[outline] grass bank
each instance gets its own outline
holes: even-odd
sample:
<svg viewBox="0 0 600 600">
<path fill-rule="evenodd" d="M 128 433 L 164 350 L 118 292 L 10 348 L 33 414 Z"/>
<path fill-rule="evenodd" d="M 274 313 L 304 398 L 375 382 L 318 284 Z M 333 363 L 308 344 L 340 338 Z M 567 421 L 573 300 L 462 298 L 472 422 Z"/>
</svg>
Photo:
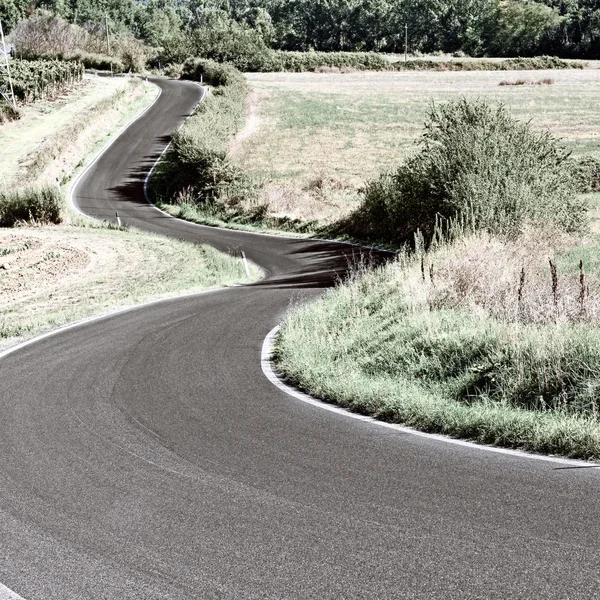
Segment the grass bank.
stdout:
<svg viewBox="0 0 600 600">
<path fill-rule="evenodd" d="M 26 227 L 0 230 L 0 264 L 8 268 L 0 268 L 0 348 L 10 346 L 32 336 L 81 319 L 105 313 L 120 307 L 131 306 L 153 300 L 248 282 L 261 276 L 257 268 L 251 266 L 251 276 L 247 277 L 242 263 L 238 258 L 221 253 L 210 247 L 196 245 L 136 231 L 112 228 L 91 222 L 86 227 Z"/>
<path fill-rule="evenodd" d="M 600 378 L 600 331 L 597 327 L 600 303 L 600 284 L 591 257 L 600 253 L 600 238 L 596 235 L 580 246 L 570 240 L 536 234 L 505 244 L 482 233 L 429 253 L 422 264 L 419 256 L 407 257 L 376 272 L 364 273 L 327 294 L 322 301 L 291 310 L 276 339 L 274 358 L 276 368 L 290 383 L 319 398 L 386 421 L 408 425 L 424 431 L 472 440 L 476 442 L 577 458 L 600 460 L 599 382 Z M 546 256 L 550 255 L 558 266 L 556 288 Z M 579 260 L 583 258 L 585 282 L 582 286 Z"/>
</svg>

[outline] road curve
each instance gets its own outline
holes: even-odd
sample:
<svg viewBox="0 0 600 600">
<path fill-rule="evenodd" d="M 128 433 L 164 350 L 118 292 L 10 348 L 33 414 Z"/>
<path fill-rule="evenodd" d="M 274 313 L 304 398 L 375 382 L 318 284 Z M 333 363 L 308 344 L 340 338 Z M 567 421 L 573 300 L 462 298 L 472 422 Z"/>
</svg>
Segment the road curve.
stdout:
<svg viewBox="0 0 600 600">
<path fill-rule="evenodd" d="M 162 97 L 144 116 L 129 127 L 76 186 L 75 200 L 82 211 L 101 218 L 112 218 L 116 210 L 129 225 L 231 250 L 242 250 L 269 274 L 258 284 L 157 303 L 57 333 L 0 359 L 0 582 L 27 600 L 76 599 L 197 599 L 596 598 L 600 589 L 600 527 L 599 474 L 595 467 L 580 468 L 491 453 L 406 434 L 328 412 L 286 396 L 260 373 L 260 349 L 265 336 L 293 301 L 317 296 L 348 264 L 351 247 L 325 242 L 310 242 L 199 227 L 169 218 L 144 202 L 142 181 L 169 137 L 195 105 L 202 91 L 193 83 L 161 81 Z"/>
</svg>

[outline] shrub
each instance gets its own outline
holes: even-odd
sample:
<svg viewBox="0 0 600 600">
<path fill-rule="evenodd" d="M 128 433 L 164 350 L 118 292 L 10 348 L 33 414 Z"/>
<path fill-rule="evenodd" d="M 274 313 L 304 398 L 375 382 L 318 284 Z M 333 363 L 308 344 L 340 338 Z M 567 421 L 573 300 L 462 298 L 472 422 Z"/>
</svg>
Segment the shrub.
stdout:
<svg viewBox="0 0 600 600">
<path fill-rule="evenodd" d="M 510 58 L 499 61 L 483 60 L 449 61 L 415 60 L 405 61 L 400 61 L 392 64 L 392 68 L 396 70 L 426 70 L 449 71 L 471 71 L 475 70 L 496 71 L 521 70 L 542 70 L 551 69 L 584 68 L 586 64 L 578 62 L 563 60 L 556 57 L 544 56 L 530 58 Z"/>
<path fill-rule="evenodd" d="M 17 120 L 21 117 L 18 109 L 13 108 L 13 106 L 0 101 L 0 125 L 11 121 Z"/>
<path fill-rule="evenodd" d="M 19 222 L 58 223 L 62 220 L 63 199 L 58 189 L 53 186 L 46 185 L 41 187 L 33 187 L 20 190 L 0 192 L 0 227 L 10 227 Z"/>
<path fill-rule="evenodd" d="M 486 102 L 462 99 L 439 106 L 432 105 L 418 153 L 394 173 L 386 173 L 366 185 L 363 204 L 351 218 L 349 227 L 361 235 L 398 242 L 408 241 L 417 230 L 431 237 L 438 218 L 467 220 L 473 227 L 508 234 L 518 232 L 526 221 L 553 223 L 567 231 L 581 230 L 586 225 L 587 203 L 576 195 L 576 188 L 568 153 L 550 134 L 534 132 L 529 124 L 512 119 L 503 105 L 494 108 Z"/>
<path fill-rule="evenodd" d="M 257 70 L 269 72 L 274 71 L 307 72 L 323 67 L 335 67 L 339 69 L 349 67 L 358 70 L 387 70 L 391 67 L 389 61 L 384 57 L 375 53 L 347 52 L 299 52 L 271 51 L 266 61 Z"/>
<path fill-rule="evenodd" d="M 580 192 L 585 193 L 596 192 L 600 191 L 600 159 L 589 157 L 584 157 L 573 163 L 578 188 Z"/>
<path fill-rule="evenodd" d="M 198 106 L 195 113 L 174 137 L 171 148 L 157 169 L 152 181 L 152 193 L 156 199 L 176 203 L 183 199 L 187 202 L 205 203 L 219 199 L 225 199 L 234 204 L 246 187 L 241 172 L 228 159 L 228 148 L 230 140 L 243 126 L 245 121 L 247 96 L 249 89 L 244 76 L 234 67 L 203 59 L 189 59 L 184 63 L 182 78 L 202 81 L 215 87 L 214 91 Z"/>
<path fill-rule="evenodd" d="M 247 83 L 245 78 L 241 72 L 231 65 L 219 63 L 213 60 L 197 58 L 191 58 L 185 61 L 181 75 L 182 79 L 187 79 L 197 81 L 202 81 L 207 84 L 217 87 L 235 86 L 245 87 L 247 92 Z"/>
</svg>

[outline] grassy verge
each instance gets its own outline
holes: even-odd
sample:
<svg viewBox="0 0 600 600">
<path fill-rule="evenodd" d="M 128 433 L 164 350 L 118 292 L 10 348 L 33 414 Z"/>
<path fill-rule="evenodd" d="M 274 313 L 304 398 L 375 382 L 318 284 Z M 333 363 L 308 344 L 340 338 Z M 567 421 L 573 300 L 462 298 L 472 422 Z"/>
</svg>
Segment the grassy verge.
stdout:
<svg viewBox="0 0 600 600">
<path fill-rule="evenodd" d="M 0 264 L 7 264 L 7 269 L 0 268 L 0 347 L 7 347 L 40 333 L 74 321 L 108 312 L 116 308 L 138 304 L 152 300 L 247 282 L 259 278 L 259 270 L 251 266 L 251 277 L 247 277 L 241 261 L 206 246 L 200 246 L 140 232 L 106 227 L 91 222 L 87 227 L 28 227 L 0 230 Z"/>
<path fill-rule="evenodd" d="M 276 339 L 274 358 L 277 369 L 294 385 L 322 399 L 383 420 L 477 442 L 584 459 L 600 460 L 600 431 L 598 382 L 600 378 L 600 332 L 597 327 L 600 299 L 600 282 L 592 259 L 600 250 L 598 235 L 583 244 L 564 238 L 557 244 L 547 242 L 558 238 L 536 234 L 503 244 L 483 233 L 428 254 L 423 268 L 418 257 L 404 259 L 378 271 L 360 274 L 352 281 L 333 290 L 319 302 L 291 310 Z M 556 298 L 546 256 L 551 255 L 558 267 Z M 582 258 L 587 266 L 583 300 L 578 263 Z M 521 281 L 522 265 L 526 265 L 526 277 Z"/>
</svg>

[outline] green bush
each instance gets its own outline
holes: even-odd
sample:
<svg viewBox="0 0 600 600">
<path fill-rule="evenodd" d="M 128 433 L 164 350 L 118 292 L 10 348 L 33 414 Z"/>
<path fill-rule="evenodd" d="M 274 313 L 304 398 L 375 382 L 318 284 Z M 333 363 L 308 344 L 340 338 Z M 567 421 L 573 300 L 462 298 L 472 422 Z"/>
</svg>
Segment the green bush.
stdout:
<svg viewBox="0 0 600 600">
<path fill-rule="evenodd" d="M 597 192 L 600 191 L 600 159 L 589 157 L 584 157 L 575 162 L 574 165 L 575 174 L 579 191 L 583 193 Z"/>
<path fill-rule="evenodd" d="M 427 237 L 433 233 L 438 218 L 467 220 L 471 226 L 505 234 L 517 233 L 525 221 L 551 222 L 568 231 L 581 230 L 585 226 L 587 214 L 586 202 L 576 195 L 576 185 L 567 151 L 550 134 L 534 132 L 529 124 L 513 119 L 502 104 L 494 108 L 486 102 L 462 99 L 439 106 L 432 105 L 418 153 L 393 173 L 385 173 L 365 186 L 363 204 L 348 222 L 349 233 L 396 242 L 408 241 L 418 229 Z"/>
<path fill-rule="evenodd" d="M 499 61 L 483 60 L 445 61 L 421 60 L 400 61 L 392 64 L 393 69 L 402 71 L 407 70 L 462 71 L 473 71 L 477 70 L 494 71 L 517 70 L 542 70 L 551 69 L 584 68 L 584 63 L 563 60 L 556 57 L 544 56 L 530 58 L 512 58 Z"/>
<path fill-rule="evenodd" d="M 4 192 L 0 191 L 0 227 L 10 227 L 19 222 L 60 223 L 62 219 L 63 199 L 58 189 L 53 186 L 46 185 L 41 187 L 33 187 L 19 190 Z"/>
<path fill-rule="evenodd" d="M 271 51 L 264 63 L 254 70 L 266 72 L 282 71 L 297 72 L 313 71 L 319 67 L 335 67 L 339 68 L 348 67 L 360 70 L 390 70 L 390 62 L 384 57 L 375 53 L 347 52 L 315 52 Z"/>
<path fill-rule="evenodd" d="M 231 65 L 220 63 L 209 59 L 195 58 L 191 58 L 184 61 L 181 78 L 197 81 L 202 81 L 208 85 L 217 87 L 238 86 L 248 91 L 246 79 L 240 71 Z"/>
<path fill-rule="evenodd" d="M 228 148 L 230 140 L 245 124 L 247 96 L 249 89 L 244 76 L 234 67 L 203 59 L 189 59 L 184 63 L 182 78 L 200 81 L 215 87 L 211 93 L 197 108 L 195 113 L 174 137 L 172 145 L 165 158 L 159 165 L 152 179 L 151 191 L 155 199 L 176 203 L 182 198 L 199 203 L 204 203 L 220 198 L 228 198 L 230 202 L 236 202 L 237 190 L 245 190 L 242 173 L 228 159 Z"/>
</svg>

